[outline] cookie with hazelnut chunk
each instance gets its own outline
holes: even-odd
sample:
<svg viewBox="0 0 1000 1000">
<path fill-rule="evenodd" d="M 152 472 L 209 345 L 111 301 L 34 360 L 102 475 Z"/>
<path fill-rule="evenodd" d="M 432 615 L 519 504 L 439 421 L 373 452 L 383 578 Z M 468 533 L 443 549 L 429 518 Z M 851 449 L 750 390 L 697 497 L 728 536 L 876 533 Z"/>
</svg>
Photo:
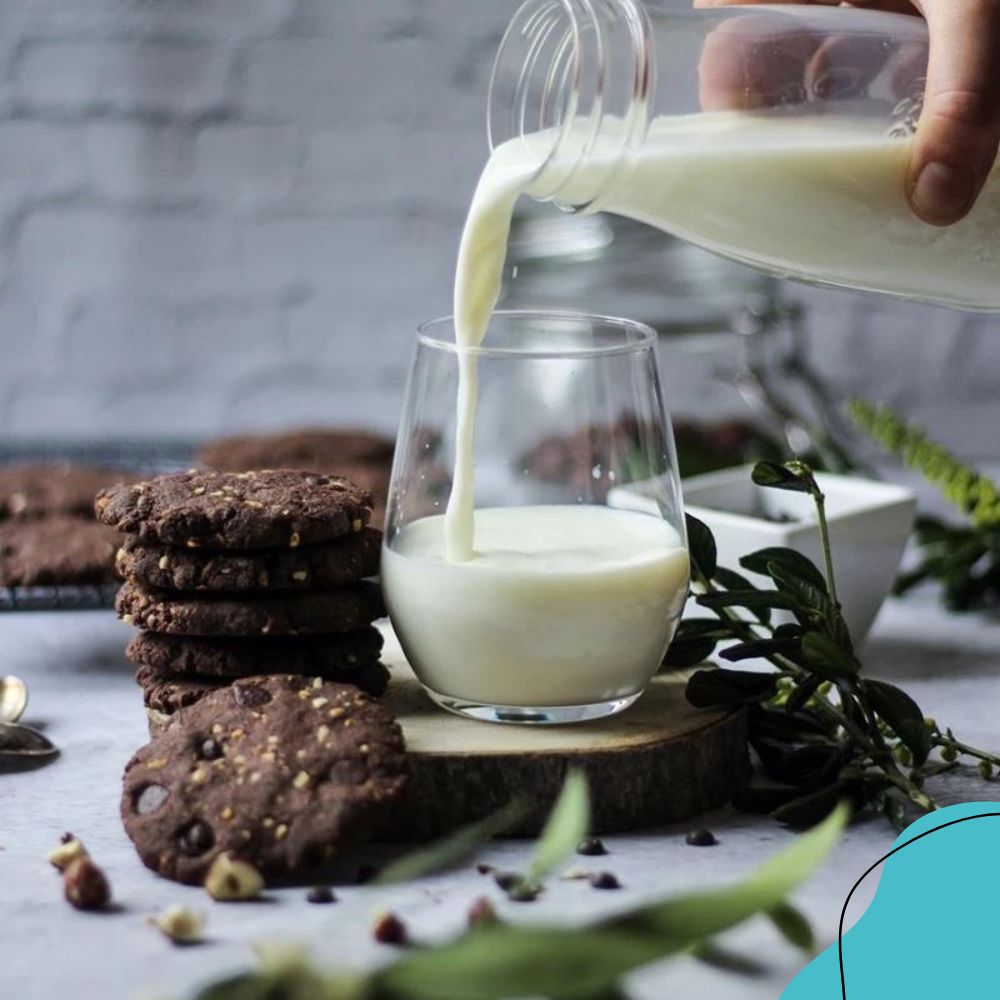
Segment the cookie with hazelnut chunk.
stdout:
<svg viewBox="0 0 1000 1000">
<path fill-rule="evenodd" d="M 334 542 L 281 549 L 249 550 L 242 552 L 182 548 L 146 543 L 133 536 L 128 537 L 117 553 L 116 564 L 122 578 L 134 578 L 146 585 L 179 591 L 244 592 L 319 589 L 338 587 L 378 573 L 382 534 L 370 526 Z"/>
<path fill-rule="evenodd" d="M 350 845 L 374 833 L 404 786 L 407 768 L 402 732 L 389 711 L 356 687 L 292 675 L 275 675 L 239 680 L 185 708 L 130 760 L 125 771 L 121 810 L 124 827 L 145 864 L 163 876 L 190 884 L 201 881 L 214 860 L 223 852 L 251 864 L 266 876 L 291 876 L 330 861 Z"/>
<path fill-rule="evenodd" d="M 386 613 L 378 584 L 367 581 L 332 590 L 293 592 L 266 597 L 245 595 L 185 595 L 146 587 L 134 580 L 129 580 L 119 590 L 115 604 L 119 617 L 126 623 L 144 630 L 172 635 L 209 636 L 278 636 L 339 634 L 365 627 Z"/>
<path fill-rule="evenodd" d="M 383 645 L 382 634 L 375 626 L 369 626 L 337 635 L 296 637 L 248 638 L 172 636 L 148 631 L 135 634 L 126 649 L 126 655 L 133 664 L 154 668 L 160 675 L 177 677 L 194 676 L 217 678 L 232 678 L 277 673 L 290 673 L 333 677 L 341 672 L 357 670 L 377 662 Z"/>
<path fill-rule="evenodd" d="M 205 445 L 197 456 L 200 462 L 212 468 L 234 471 L 274 468 L 299 468 L 338 471 L 348 465 L 391 465 L 394 448 L 393 440 L 377 433 L 360 429 L 303 428 L 272 434 L 248 434 L 218 439 Z"/>
<path fill-rule="evenodd" d="M 142 483 L 115 486 L 98 492 L 95 507 L 98 520 L 147 542 L 192 548 L 229 549 L 292 548 L 307 544 L 332 541 L 362 530 L 371 519 L 372 495 L 344 478 L 303 471 L 281 470 L 235 473 L 196 470 L 161 476 Z"/>
<path fill-rule="evenodd" d="M 0 586 L 82 585 L 114 582 L 114 555 L 117 538 L 112 530 L 91 520 L 67 516 L 54 516 L 40 519 L 0 521 Z"/>
<path fill-rule="evenodd" d="M 229 678 L 189 675 L 181 676 L 143 665 L 136 670 L 135 679 L 143 694 L 144 705 L 148 709 L 166 716 L 171 716 L 183 709 L 198 702 L 207 695 L 234 682 Z M 324 678 L 339 683 L 351 684 L 374 697 L 382 696 L 387 686 L 389 678 L 388 669 L 379 661 L 339 672 Z"/>
<path fill-rule="evenodd" d="M 101 488 L 124 482 L 133 482 L 140 478 L 139 474 L 119 469 L 111 469 L 79 464 L 14 463 L 0 467 L 0 519 L 30 519 L 64 515 L 90 518 L 93 510 L 94 497 Z"/>
</svg>

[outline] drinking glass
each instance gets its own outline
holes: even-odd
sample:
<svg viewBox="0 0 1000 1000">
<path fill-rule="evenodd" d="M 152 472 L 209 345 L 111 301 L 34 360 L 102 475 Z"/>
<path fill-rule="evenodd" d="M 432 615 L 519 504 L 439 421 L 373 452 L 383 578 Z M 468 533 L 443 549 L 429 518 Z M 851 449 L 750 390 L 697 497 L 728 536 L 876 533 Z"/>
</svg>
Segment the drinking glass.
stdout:
<svg viewBox="0 0 1000 1000">
<path fill-rule="evenodd" d="M 392 622 L 407 659 L 431 698 L 448 710 L 482 720 L 527 723 L 569 723 L 602 717 L 625 709 L 639 697 L 659 667 L 680 616 L 688 590 L 689 564 L 674 443 L 657 368 L 654 331 L 643 324 L 616 318 L 556 312 L 510 311 L 495 313 L 482 347 L 472 348 L 479 381 L 474 445 L 475 495 L 473 557 L 467 562 L 447 562 L 444 547 L 444 518 L 454 474 L 459 358 L 451 317 L 420 326 L 393 466 L 382 562 L 383 587 Z"/>
</svg>

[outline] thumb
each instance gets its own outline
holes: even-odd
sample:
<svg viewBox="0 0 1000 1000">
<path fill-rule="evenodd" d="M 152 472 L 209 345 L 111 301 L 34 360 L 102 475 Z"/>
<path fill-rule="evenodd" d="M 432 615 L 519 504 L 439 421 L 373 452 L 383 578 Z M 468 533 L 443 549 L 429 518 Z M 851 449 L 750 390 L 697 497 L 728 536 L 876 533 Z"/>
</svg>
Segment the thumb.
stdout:
<svg viewBox="0 0 1000 1000">
<path fill-rule="evenodd" d="M 927 20 L 930 36 L 930 49 L 924 105 L 916 135 L 906 188 L 913 211 L 927 222 L 936 225 L 952 224 L 966 215 L 986 181 L 996 157 L 1000 134 L 1000 4 L 995 0 L 920 0 L 919 5 Z"/>
</svg>

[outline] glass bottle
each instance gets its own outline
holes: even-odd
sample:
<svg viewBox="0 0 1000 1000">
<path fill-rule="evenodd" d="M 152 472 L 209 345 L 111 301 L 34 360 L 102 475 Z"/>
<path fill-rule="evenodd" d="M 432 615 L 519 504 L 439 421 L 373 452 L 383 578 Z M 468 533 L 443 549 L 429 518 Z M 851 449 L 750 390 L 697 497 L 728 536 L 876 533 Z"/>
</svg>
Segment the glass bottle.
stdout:
<svg viewBox="0 0 1000 1000">
<path fill-rule="evenodd" d="M 912 214 L 905 197 L 905 181 L 926 71 L 928 48 L 926 27 L 920 18 L 844 7 L 739 7 L 681 11 L 635 0 L 529 0 L 517 11 L 500 45 L 490 86 L 488 117 L 490 148 L 522 146 L 538 165 L 528 193 L 574 212 L 607 211 L 635 219 L 774 275 L 977 309 L 1000 309 L 1000 171 L 994 171 L 977 205 L 964 221 L 948 228 L 931 227 Z"/>
</svg>

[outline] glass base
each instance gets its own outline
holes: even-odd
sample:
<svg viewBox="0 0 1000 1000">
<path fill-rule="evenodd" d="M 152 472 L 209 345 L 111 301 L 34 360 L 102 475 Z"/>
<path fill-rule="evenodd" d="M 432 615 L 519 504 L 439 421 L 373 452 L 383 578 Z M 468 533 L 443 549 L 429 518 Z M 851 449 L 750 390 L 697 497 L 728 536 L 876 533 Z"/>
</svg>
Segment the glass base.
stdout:
<svg viewBox="0 0 1000 1000">
<path fill-rule="evenodd" d="M 525 725 L 563 725 L 591 721 L 612 716 L 630 707 L 641 696 L 642 691 L 626 697 L 596 703 L 562 706 L 511 706 L 487 704 L 457 698 L 435 692 L 424 684 L 424 689 L 435 704 L 454 714 L 484 722 Z"/>
</svg>

